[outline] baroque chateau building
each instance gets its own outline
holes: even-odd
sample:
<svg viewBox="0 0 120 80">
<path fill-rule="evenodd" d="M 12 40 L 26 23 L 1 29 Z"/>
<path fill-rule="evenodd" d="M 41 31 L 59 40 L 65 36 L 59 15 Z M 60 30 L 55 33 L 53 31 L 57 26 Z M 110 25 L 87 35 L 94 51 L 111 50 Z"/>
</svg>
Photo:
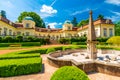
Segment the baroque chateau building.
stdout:
<svg viewBox="0 0 120 80">
<path fill-rule="evenodd" d="M 35 26 L 35 24 L 34 20 L 30 17 L 25 17 L 22 22 L 23 23 L 14 23 L 9 20 L 8 19 L 1 16 L 0 17 L 0 35 L 1 37 L 8 36 L 14 37 L 16 36 L 20 36 L 18 35 L 25 37 L 30 36 L 34 37 L 43 38 L 49 37 L 52 41 L 53 40 L 59 39 L 63 37 L 67 38 L 84 36 L 90 35 L 88 33 L 88 25 L 86 25 L 79 27 L 74 27 L 71 22 L 67 20 L 67 22 L 66 20 L 62 27 L 62 29 L 51 29 L 49 25 L 48 28 L 40 28 Z M 114 25 L 111 20 L 107 19 L 97 19 L 99 20 L 95 20 L 94 22 L 96 37 L 110 37 L 115 35 Z"/>
</svg>

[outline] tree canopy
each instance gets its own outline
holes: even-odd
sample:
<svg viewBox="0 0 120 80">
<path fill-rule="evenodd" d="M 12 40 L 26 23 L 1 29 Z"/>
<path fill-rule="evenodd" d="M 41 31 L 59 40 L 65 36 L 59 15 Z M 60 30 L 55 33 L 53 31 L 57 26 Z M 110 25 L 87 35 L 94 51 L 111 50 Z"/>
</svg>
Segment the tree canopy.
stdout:
<svg viewBox="0 0 120 80">
<path fill-rule="evenodd" d="M 104 19 L 104 16 L 101 14 L 99 14 L 97 18 L 98 19 Z"/>
<path fill-rule="evenodd" d="M 115 34 L 116 36 L 120 36 L 120 21 L 118 21 L 115 25 Z"/>
<path fill-rule="evenodd" d="M 72 21 L 71 21 L 74 27 L 76 27 L 78 23 L 77 20 L 77 18 L 75 16 Z"/>
<path fill-rule="evenodd" d="M 3 10 L 1 10 L 0 15 L 5 18 L 6 18 L 6 12 Z"/>
<path fill-rule="evenodd" d="M 45 23 L 44 22 L 38 14 L 34 12 L 22 12 L 18 18 L 18 22 L 22 22 L 23 19 L 28 16 L 31 17 L 32 17 L 36 24 L 36 27 L 40 27 L 45 28 Z"/>
<path fill-rule="evenodd" d="M 77 25 L 79 27 L 83 26 L 89 23 L 89 19 L 84 20 L 80 21 Z"/>
</svg>

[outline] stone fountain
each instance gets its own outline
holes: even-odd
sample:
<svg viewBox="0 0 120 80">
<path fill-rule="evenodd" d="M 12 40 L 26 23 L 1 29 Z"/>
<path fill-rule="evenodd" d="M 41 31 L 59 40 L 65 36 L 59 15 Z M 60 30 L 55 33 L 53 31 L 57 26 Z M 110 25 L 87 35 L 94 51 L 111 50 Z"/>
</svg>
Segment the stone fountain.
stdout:
<svg viewBox="0 0 120 80">
<path fill-rule="evenodd" d="M 85 49 L 68 50 L 64 51 L 59 51 L 53 52 L 49 54 L 48 55 L 48 62 L 51 66 L 52 65 L 56 67 L 69 66 L 75 66 L 85 71 L 86 73 L 91 72 L 99 72 L 108 74 L 118 76 L 120 76 L 120 51 L 114 51 L 114 53 L 111 52 L 111 50 L 105 51 L 103 50 L 101 51 L 106 53 L 101 53 L 100 50 L 97 50 L 96 45 L 97 41 L 96 40 L 95 29 L 93 24 L 92 11 L 90 11 L 89 18 L 89 26 L 88 30 L 87 43 L 87 50 Z M 112 57 L 111 59 L 110 55 L 114 55 L 117 54 L 117 55 L 112 61 Z"/>
</svg>

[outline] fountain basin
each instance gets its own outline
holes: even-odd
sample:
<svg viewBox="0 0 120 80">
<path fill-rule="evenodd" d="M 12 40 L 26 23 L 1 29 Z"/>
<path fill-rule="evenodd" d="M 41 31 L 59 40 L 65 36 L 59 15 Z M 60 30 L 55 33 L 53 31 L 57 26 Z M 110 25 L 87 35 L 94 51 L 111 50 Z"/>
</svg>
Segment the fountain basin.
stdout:
<svg viewBox="0 0 120 80">
<path fill-rule="evenodd" d="M 120 76 L 120 63 L 116 62 L 117 61 L 113 62 L 115 61 L 111 62 L 107 62 L 102 60 L 96 60 L 98 59 L 94 60 L 88 58 L 87 60 L 85 57 L 79 57 L 82 56 L 86 56 L 87 53 L 85 49 L 77 49 L 75 50 L 70 50 L 62 51 L 58 51 L 48 54 L 48 63 L 53 66 L 57 67 L 68 66 L 75 66 L 83 70 L 87 73 L 92 72 L 99 72 L 108 74 L 116 76 Z M 114 54 L 116 52 L 117 54 L 120 53 L 120 51 L 116 51 L 114 49 L 114 53 L 111 54 Z M 99 55 L 103 54 L 101 53 L 99 52 L 102 50 L 97 50 L 99 51 L 97 52 L 101 54 L 98 54 Z M 111 52 L 112 51 L 109 51 L 107 50 L 108 53 L 106 53 L 107 54 Z M 101 51 L 104 52 L 106 51 Z M 104 54 L 105 56 L 105 52 Z M 77 53 L 79 54 L 76 54 Z M 72 56 L 74 57 L 71 57 Z"/>
</svg>

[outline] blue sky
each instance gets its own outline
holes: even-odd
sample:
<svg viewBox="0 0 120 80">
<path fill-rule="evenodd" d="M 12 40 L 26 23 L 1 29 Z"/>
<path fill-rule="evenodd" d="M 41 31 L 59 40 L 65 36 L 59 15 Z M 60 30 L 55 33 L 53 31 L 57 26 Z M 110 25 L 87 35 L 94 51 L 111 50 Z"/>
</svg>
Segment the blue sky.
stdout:
<svg viewBox="0 0 120 80">
<path fill-rule="evenodd" d="M 0 0 L 0 10 L 5 10 L 7 15 L 7 18 L 12 21 L 14 22 L 18 20 L 17 19 L 21 12 L 26 11 L 32 11 L 37 13 L 38 14 L 39 14 L 46 24 L 47 26 L 48 24 L 52 27 L 50 28 L 61 28 L 65 20 L 71 20 L 74 18 L 72 17 L 77 17 L 77 20 L 78 22 L 89 17 L 89 11 L 92 10 L 93 10 L 93 14 L 94 20 L 97 18 L 98 14 L 100 14 L 104 15 L 105 18 L 112 19 L 112 21 L 119 21 L 120 19 L 120 0 Z"/>
</svg>

